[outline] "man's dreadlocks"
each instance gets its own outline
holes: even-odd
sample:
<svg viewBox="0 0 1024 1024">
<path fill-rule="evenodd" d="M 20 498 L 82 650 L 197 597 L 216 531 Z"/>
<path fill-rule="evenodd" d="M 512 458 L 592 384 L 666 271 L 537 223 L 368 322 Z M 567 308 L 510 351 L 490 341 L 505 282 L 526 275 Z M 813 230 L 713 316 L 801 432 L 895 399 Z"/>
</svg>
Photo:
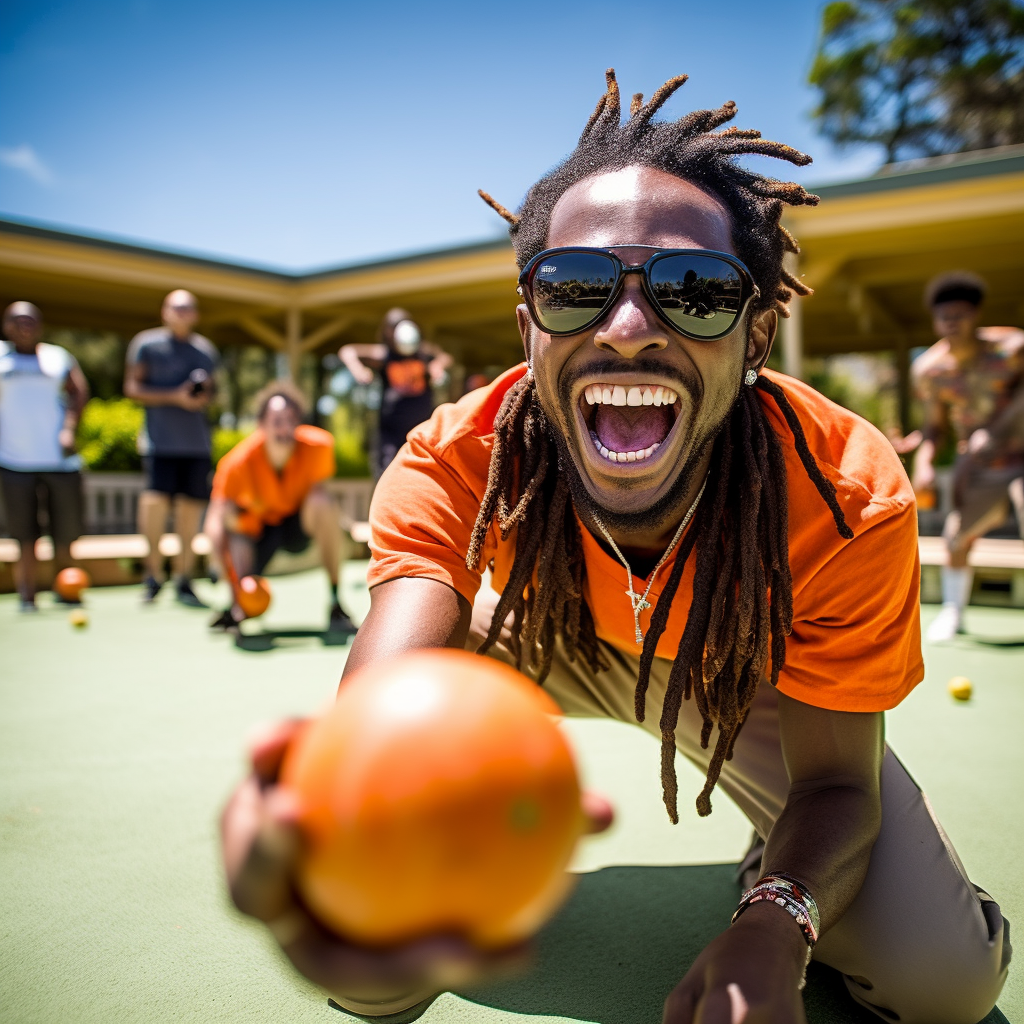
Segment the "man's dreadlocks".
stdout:
<svg viewBox="0 0 1024 1024">
<path fill-rule="evenodd" d="M 788 552 L 788 504 L 784 453 L 753 388 L 743 387 L 714 442 L 705 495 L 653 613 L 641 655 L 635 698 L 636 720 L 643 722 L 651 666 L 689 555 L 697 549 L 691 608 L 668 680 L 661 719 L 663 796 L 672 822 L 678 821 L 675 731 L 683 699 L 694 698 L 702 718 L 701 745 L 707 749 L 714 725 L 719 731 L 697 808 L 701 817 L 711 813 L 710 795 L 736 740 L 770 660 L 770 681 L 777 684 L 792 627 L 792 588 Z M 607 87 L 572 154 L 531 188 L 517 216 L 482 192 L 482 197 L 507 220 L 520 268 L 545 247 L 553 207 L 569 188 L 586 178 L 635 165 L 659 169 L 694 184 L 720 200 L 731 213 L 733 244 L 761 290 L 751 315 L 773 307 L 784 317 L 793 294 L 808 295 L 811 290 L 782 267 L 784 252 L 798 253 L 796 241 L 780 223 L 783 205 L 815 205 L 819 200 L 798 185 L 768 178 L 741 167 L 735 158 L 748 154 L 770 155 L 803 166 L 811 159 L 786 145 L 761 139 L 759 131 L 719 128 L 735 116 L 736 104 L 694 112 L 673 123 L 652 120 L 655 113 L 687 79 L 683 75 L 666 82 L 645 105 L 639 93 L 632 98 L 629 120 L 621 124 L 619 91 L 613 70 L 607 72 Z M 552 430 L 542 410 L 531 373 L 511 387 L 497 416 L 487 485 L 467 555 L 467 565 L 476 570 L 492 521 L 506 540 L 516 531 L 514 561 L 481 652 L 494 644 L 509 613 L 513 615 L 512 644 L 518 666 L 528 663 L 542 682 L 549 671 L 558 637 L 571 661 L 581 656 L 594 672 L 607 667 L 583 593 L 584 566 L 581 535 Z M 776 403 L 793 435 L 803 467 L 833 514 L 840 536 L 852 538 L 832 485 L 817 466 L 795 412 L 778 385 L 759 375 L 756 389 Z"/>
</svg>

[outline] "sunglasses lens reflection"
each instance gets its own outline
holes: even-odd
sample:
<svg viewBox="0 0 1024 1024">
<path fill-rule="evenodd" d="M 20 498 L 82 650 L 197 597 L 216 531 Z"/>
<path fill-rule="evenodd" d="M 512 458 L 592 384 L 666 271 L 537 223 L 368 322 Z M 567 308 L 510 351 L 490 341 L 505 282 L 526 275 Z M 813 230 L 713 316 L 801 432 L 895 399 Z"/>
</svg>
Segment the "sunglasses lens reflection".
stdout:
<svg viewBox="0 0 1024 1024">
<path fill-rule="evenodd" d="M 532 298 L 540 325 L 545 331 L 569 333 L 581 330 L 589 324 L 600 314 L 612 291 L 616 277 L 616 265 L 612 259 L 600 253 L 564 252 L 545 257 L 535 269 L 532 278 Z"/>
<path fill-rule="evenodd" d="M 740 313 L 743 297 L 743 282 L 739 272 L 724 260 L 711 256 L 683 254 L 666 257 L 655 262 L 650 271 L 651 288 L 665 316 L 686 335 L 695 338 L 715 338 L 729 331 L 734 325 Z"/>
</svg>

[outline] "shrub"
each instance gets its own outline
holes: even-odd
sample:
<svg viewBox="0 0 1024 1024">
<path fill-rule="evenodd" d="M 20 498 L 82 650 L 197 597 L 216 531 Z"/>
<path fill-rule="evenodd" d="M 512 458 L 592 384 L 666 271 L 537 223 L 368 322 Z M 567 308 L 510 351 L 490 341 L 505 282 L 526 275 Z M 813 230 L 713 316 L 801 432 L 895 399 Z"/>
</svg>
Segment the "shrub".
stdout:
<svg viewBox="0 0 1024 1024">
<path fill-rule="evenodd" d="M 350 433 L 339 434 L 335 433 L 336 477 L 349 479 L 354 478 L 368 478 L 371 474 L 368 456 L 361 436 Z"/>
<path fill-rule="evenodd" d="M 212 430 L 211 447 L 211 456 L 214 466 L 218 464 L 222 457 L 247 436 L 250 431 L 217 427 Z"/>
<path fill-rule="evenodd" d="M 79 424 L 77 437 L 79 450 L 86 469 L 97 472 L 137 472 L 141 470 L 141 458 L 137 449 L 137 438 L 144 425 L 144 410 L 129 399 L 117 398 L 107 400 L 93 398 L 86 405 Z"/>
</svg>

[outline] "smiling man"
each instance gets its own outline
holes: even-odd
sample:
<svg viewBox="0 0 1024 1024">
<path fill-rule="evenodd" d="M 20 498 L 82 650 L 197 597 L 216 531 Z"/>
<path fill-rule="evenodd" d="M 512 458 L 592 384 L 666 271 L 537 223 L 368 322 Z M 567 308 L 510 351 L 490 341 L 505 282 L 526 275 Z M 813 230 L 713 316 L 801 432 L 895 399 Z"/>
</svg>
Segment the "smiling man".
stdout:
<svg viewBox="0 0 1024 1024">
<path fill-rule="evenodd" d="M 521 272 L 518 318 L 528 361 L 418 427 L 380 482 L 372 507 L 372 603 L 345 670 L 412 647 L 465 646 L 511 661 L 535 676 L 568 712 L 639 722 L 662 741 L 662 786 L 669 815 L 677 820 L 676 750 L 707 774 L 695 809 L 706 816 L 716 784 L 733 797 L 765 842 L 758 883 L 741 896 L 733 922 L 697 958 L 665 1003 L 666 1022 L 803 1022 L 802 983 L 811 956 L 842 971 L 852 997 L 884 1019 L 923 1024 L 974 1024 L 992 1008 L 1005 976 L 1010 950 L 997 904 L 971 884 L 917 786 L 884 743 L 883 712 L 899 703 L 921 678 L 915 506 L 908 480 L 883 435 L 799 382 L 764 370 L 779 317 L 802 284 L 782 270 L 783 253 L 797 246 L 779 222 L 784 203 L 816 203 L 801 187 L 764 178 L 736 164 L 737 154 L 758 153 L 805 164 L 807 157 L 749 131 L 719 130 L 736 108 L 696 112 L 670 125 L 652 116 L 685 79 L 672 79 L 647 104 L 637 95 L 623 124 L 613 73 L 573 155 L 531 189 L 517 215 L 484 196 L 508 220 Z M 225 857 L 239 906 L 271 922 L 296 966 L 341 996 L 391 1011 L 487 961 L 450 941 L 371 956 L 322 931 L 290 898 L 287 857 L 267 855 L 289 831 L 287 803 L 270 788 L 286 728 L 257 747 L 257 774 L 237 792 L 224 817 Z"/>
</svg>

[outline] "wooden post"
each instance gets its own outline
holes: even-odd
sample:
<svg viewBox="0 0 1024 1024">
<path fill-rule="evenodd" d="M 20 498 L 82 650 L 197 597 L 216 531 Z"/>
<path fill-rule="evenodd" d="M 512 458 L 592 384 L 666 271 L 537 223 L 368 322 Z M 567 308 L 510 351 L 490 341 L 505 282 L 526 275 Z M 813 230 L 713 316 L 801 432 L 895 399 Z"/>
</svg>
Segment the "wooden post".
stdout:
<svg viewBox="0 0 1024 1024">
<path fill-rule="evenodd" d="M 895 352 L 896 366 L 898 377 L 898 412 L 901 430 L 905 436 L 910 430 L 910 400 L 911 396 L 910 359 L 910 349 L 909 340 L 906 335 L 900 335 Z"/>
<path fill-rule="evenodd" d="M 302 350 L 302 315 L 301 310 L 295 307 L 290 307 L 286 313 L 286 352 L 288 360 L 289 374 L 292 380 L 298 383 Z"/>
<path fill-rule="evenodd" d="M 782 318 L 780 324 L 783 372 L 795 378 L 802 378 L 803 368 L 803 344 L 802 299 L 795 294 L 789 302 L 790 318 Z M 794 254 L 786 254 L 786 267 L 795 276 L 799 274 L 798 259 Z"/>
</svg>

